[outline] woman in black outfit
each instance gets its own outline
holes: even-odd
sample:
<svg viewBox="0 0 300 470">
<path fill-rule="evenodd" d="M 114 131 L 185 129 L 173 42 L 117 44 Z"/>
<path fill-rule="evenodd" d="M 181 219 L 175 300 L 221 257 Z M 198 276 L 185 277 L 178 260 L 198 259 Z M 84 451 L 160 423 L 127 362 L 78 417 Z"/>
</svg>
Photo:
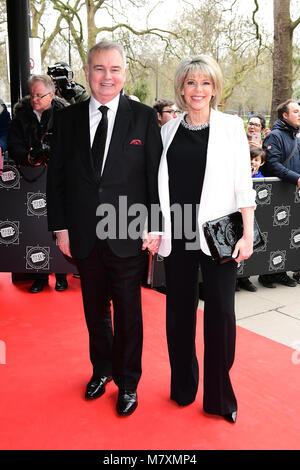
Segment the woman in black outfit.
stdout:
<svg viewBox="0 0 300 470">
<path fill-rule="evenodd" d="M 164 148 L 159 171 L 159 184 L 160 200 L 165 226 L 159 253 L 165 257 L 167 300 L 166 324 L 169 355 L 171 367 L 171 399 L 183 406 L 193 402 L 197 393 L 199 373 L 195 347 L 196 315 L 198 300 L 199 269 L 201 266 L 205 296 L 204 321 L 204 410 L 209 413 L 218 414 L 232 422 L 236 420 L 237 402 L 229 376 L 229 372 L 234 360 L 236 335 L 234 303 L 237 263 L 251 256 L 253 249 L 253 220 L 255 204 L 255 192 L 252 187 L 249 150 L 242 120 L 236 116 L 226 115 L 215 110 L 221 97 L 222 81 L 221 72 L 216 62 L 208 56 L 187 57 L 180 63 L 175 78 L 175 95 L 178 108 L 188 112 L 164 125 L 162 129 L 162 137 Z M 243 236 L 236 244 L 233 255 L 236 259 L 221 265 L 212 260 L 202 229 L 203 222 L 234 212 L 241 209 L 244 226 Z"/>
</svg>

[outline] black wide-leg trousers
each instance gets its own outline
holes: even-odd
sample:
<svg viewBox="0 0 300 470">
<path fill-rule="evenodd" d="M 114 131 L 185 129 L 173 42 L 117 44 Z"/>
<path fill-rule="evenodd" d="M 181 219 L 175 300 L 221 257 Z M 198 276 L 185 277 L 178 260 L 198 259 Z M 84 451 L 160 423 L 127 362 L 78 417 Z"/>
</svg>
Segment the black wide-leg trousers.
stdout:
<svg viewBox="0 0 300 470">
<path fill-rule="evenodd" d="M 145 253 L 143 252 L 136 256 L 122 258 L 115 255 L 111 250 L 107 242 L 97 239 L 94 249 L 86 259 L 76 260 L 80 277 L 85 316 L 89 335 L 89 341 L 90 359 L 93 366 L 93 375 L 97 377 L 112 375 L 115 383 L 120 389 L 131 390 L 136 390 L 141 374 L 141 363 L 143 336 L 141 299 L 141 280 L 143 275 L 145 263 Z M 113 309 L 113 323 L 111 318 L 110 305 L 112 299 Z"/>
<path fill-rule="evenodd" d="M 237 265 L 234 260 L 220 265 L 215 262 L 200 250 L 186 250 L 184 240 L 172 240 L 172 253 L 164 259 L 167 293 L 166 326 L 168 347 L 171 369 L 171 398 L 181 405 L 186 405 L 194 401 L 198 389 L 199 371 L 195 345 L 196 325 L 196 316 L 199 297 L 198 293 L 199 285 L 199 266 L 202 273 L 204 293 L 204 350 L 203 407 L 206 412 L 223 415 L 237 410 L 237 403 L 230 379 L 229 372 L 233 364 L 235 352 L 236 326 L 234 304 Z"/>
</svg>

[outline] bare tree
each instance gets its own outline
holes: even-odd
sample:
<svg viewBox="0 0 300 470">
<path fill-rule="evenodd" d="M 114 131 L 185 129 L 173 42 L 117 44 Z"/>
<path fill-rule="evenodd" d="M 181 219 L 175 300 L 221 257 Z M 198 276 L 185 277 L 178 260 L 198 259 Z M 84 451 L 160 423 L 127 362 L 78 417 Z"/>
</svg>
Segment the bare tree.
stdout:
<svg viewBox="0 0 300 470">
<path fill-rule="evenodd" d="M 271 118 L 270 120 L 271 126 L 277 118 L 276 111 L 277 106 L 281 103 L 292 97 L 293 69 L 293 35 L 295 28 L 300 24 L 300 16 L 293 21 L 291 18 L 290 9 L 290 0 L 274 0 L 274 46 L 273 69 L 273 82 L 272 95 Z"/>
<path fill-rule="evenodd" d="M 266 48 L 266 40 L 261 33 L 256 20 L 256 14 L 259 8 L 258 1 L 254 0 L 253 10 L 251 18 L 247 18 L 239 13 L 239 0 L 229 0 L 225 1 L 215 0 L 205 0 L 207 1 L 197 5 L 187 1 L 189 8 L 179 20 L 177 24 L 179 39 L 173 42 L 177 43 L 175 50 L 178 56 L 205 53 L 213 56 L 222 67 L 224 75 L 224 86 L 222 100 L 226 103 L 233 93 L 235 88 L 242 83 L 260 63 L 262 53 Z"/>
<path fill-rule="evenodd" d="M 167 44 L 169 43 L 169 36 L 172 32 L 158 28 L 148 28 L 138 29 L 132 26 L 127 16 L 127 10 L 124 6 L 124 2 L 117 0 L 114 2 L 106 0 L 69 0 L 65 1 L 61 0 L 31 0 L 33 12 L 33 23 L 36 18 L 41 26 L 41 16 L 39 19 L 36 6 L 39 5 L 39 14 L 46 4 L 51 4 L 54 10 L 58 12 L 57 22 L 53 32 L 42 42 L 42 58 L 44 58 L 54 38 L 59 34 L 67 43 L 66 31 L 70 30 L 73 42 L 80 56 L 83 67 L 85 64 L 87 50 L 96 43 L 97 37 L 100 33 L 110 35 L 116 32 L 122 32 L 125 37 L 127 32 L 133 37 L 143 37 L 150 35 L 159 38 Z M 97 18 L 102 14 L 107 14 L 114 20 L 104 26 L 97 26 Z M 127 5 L 137 8 L 146 8 L 148 3 L 144 0 L 128 0 Z"/>
</svg>

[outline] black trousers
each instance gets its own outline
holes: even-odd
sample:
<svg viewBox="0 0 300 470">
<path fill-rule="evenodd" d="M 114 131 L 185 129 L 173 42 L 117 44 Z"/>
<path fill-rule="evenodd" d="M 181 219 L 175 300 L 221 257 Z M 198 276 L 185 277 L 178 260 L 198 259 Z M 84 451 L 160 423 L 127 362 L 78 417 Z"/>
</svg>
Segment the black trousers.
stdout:
<svg viewBox="0 0 300 470">
<path fill-rule="evenodd" d="M 200 250 L 186 251 L 184 240 L 172 240 L 172 253 L 164 260 L 167 292 L 167 304 L 166 321 L 168 348 L 171 368 L 171 398 L 181 405 L 186 405 L 194 401 L 198 389 L 199 371 L 195 345 L 196 323 L 196 312 L 199 298 L 198 294 L 199 282 L 199 265 L 202 273 L 205 301 L 204 312 L 204 390 L 203 405 L 205 412 L 223 415 L 237 410 L 237 403 L 229 376 L 229 372 L 234 360 L 236 332 L 234 304 L 237 265 L 235 261 L 219 265 Z"/>
<path fill-rule="evenodd" d="M 145 262 L 145 253 L 141 252 L 138 256 L 123 258 L 116 256 L 110 249 L 106 241 L 97 240 L 94 249 L 86 259 L 76 260 L 81 281 L 84 310 L 89 336 L 90 359 L 93 366 L 93 375 L 97 377 L 105 375 L 112 375 L 115 383 L 120 389 L 135 390 L 141 375 L 141 362 L 143 335 L 141 300 L 141 283 Z M 110 299 L 113 304 L 113 323 L 111 317 L 110 306 Z"/>
</svg>

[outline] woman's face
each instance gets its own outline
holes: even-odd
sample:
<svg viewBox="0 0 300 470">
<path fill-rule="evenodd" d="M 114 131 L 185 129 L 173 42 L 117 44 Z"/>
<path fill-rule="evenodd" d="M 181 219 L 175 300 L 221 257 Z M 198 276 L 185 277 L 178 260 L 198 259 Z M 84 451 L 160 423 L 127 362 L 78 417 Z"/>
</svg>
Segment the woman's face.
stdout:
<svg viewBox="0 0 300 470">
<path fill-rule="evenodd" d="M 186 78 L 183 85 L 182 95 L 183 95 L 189 112 L 209 112 L 211 99 L 215 94 L 215 90 L 213 82 L 211 78 L 207 75 L 199 73 L 189 73 Z"/>
<path fill-rule="evenodd" d="M 251 117 L 249 120 L 247 127 L 247 132 L 248 136 L 252 136 L 254 132 L 255 133 L 260 133 L 262 132 L 262 128 L 260 119 L 257 117 Z"/>
</svg>

